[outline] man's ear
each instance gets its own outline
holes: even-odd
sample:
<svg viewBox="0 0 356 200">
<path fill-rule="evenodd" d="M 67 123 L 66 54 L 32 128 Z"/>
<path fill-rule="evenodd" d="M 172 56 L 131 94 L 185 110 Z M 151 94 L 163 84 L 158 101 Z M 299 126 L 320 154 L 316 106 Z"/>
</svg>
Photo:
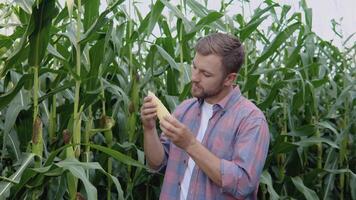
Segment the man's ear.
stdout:
<svg viewBox="0 0 356 200">
<path fill-rule="evenodd" d="M 224 84 L 226 85 L 224 86 L 230 86 L 235 84 L 235 80 L 237 76 L 237 73 L 229 73 L 225 78 Z"/>
</svg>

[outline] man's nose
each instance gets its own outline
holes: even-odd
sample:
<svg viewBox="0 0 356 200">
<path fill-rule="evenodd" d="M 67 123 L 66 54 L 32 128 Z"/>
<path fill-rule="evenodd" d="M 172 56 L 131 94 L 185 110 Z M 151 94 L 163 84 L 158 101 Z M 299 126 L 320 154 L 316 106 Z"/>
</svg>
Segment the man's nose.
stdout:
<svg viewBox="0 0 356 200">
<path fill-rule="evenodd" d="M 192 72 L 191 80 L 194 82 L 199 82 L 200 79 L 198 73 L 193 71 Z"/>
</svg>

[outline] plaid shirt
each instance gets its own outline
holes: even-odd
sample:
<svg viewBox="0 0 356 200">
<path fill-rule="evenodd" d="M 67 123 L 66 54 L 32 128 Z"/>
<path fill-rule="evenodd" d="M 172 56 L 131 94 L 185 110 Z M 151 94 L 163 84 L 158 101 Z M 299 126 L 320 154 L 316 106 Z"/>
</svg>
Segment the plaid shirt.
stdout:
<svg viewBox="0 0 356 200">
<path fill-rule="evenodd" d="M 198 165 L 194 167 L 188 192 L 187 199 L 197 200 L 249 199 L 257 199 L 257 195 L 259 180 L 268 151 L 269 141 L 269 136 L 268 125 L 262 112 L 252 103 L 241 95 L 239 88 L 235 87 L 233 91 L 218 103 L 213 106 L 213 115 L 209 122 L 202 144 L 217 157 L 221 159 L 220 171 L 222 178 L 222 188 L 217 185 L 200 169 Z M 187 153 L 172 143 L 163 135 L 161 135 L 161 141 L 164 147 L 165 153 L 165 157 L 160 169 L 161 171 L 165 170 L 165 175 L 160 197 L 161 200 L 170 200 L 179 199 L 180 193 L 180 186 L 189 158 Z M 192 132 L 196 136 L 200 126 L 202 101 L 195 98 L 182 102 L 176 109 L 173 114 L 178 120 L 186 125 Z"/>
</svg>

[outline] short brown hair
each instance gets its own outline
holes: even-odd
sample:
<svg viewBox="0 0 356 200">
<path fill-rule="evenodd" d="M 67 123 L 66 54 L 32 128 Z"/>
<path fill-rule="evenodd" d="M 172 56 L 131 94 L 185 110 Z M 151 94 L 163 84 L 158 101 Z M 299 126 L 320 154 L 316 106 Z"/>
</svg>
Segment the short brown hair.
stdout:
<svg viewBox="0 0 356 200">
<path fill-rule="evenodd" d="M 239 40 L 239 39 L 231 35 L 226 34 L 222 33 L 214 33 L 207 36 L 200 38 L 197 43 L 195 47 L 195 51 L 200 54 L 204 56 L 214 54 L 221 57 L 222 64 L 226 70 L 226 74 L 233 73 L 238 73 L 240 69 L 244 62 L 244 55 L 245 57 L 243 46 Z"/>
</svg>

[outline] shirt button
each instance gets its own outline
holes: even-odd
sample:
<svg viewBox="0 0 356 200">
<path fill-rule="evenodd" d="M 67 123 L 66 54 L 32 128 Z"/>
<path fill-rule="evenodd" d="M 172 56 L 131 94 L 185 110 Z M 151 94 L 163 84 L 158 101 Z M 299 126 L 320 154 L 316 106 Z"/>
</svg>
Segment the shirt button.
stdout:
<svg viewBox="0 0 356 200">
<path fill-rule="evenodd" d="M 186 164 L 186 160 L 185 159 L 183 160 L 184 164 Z"/>
</svg>

